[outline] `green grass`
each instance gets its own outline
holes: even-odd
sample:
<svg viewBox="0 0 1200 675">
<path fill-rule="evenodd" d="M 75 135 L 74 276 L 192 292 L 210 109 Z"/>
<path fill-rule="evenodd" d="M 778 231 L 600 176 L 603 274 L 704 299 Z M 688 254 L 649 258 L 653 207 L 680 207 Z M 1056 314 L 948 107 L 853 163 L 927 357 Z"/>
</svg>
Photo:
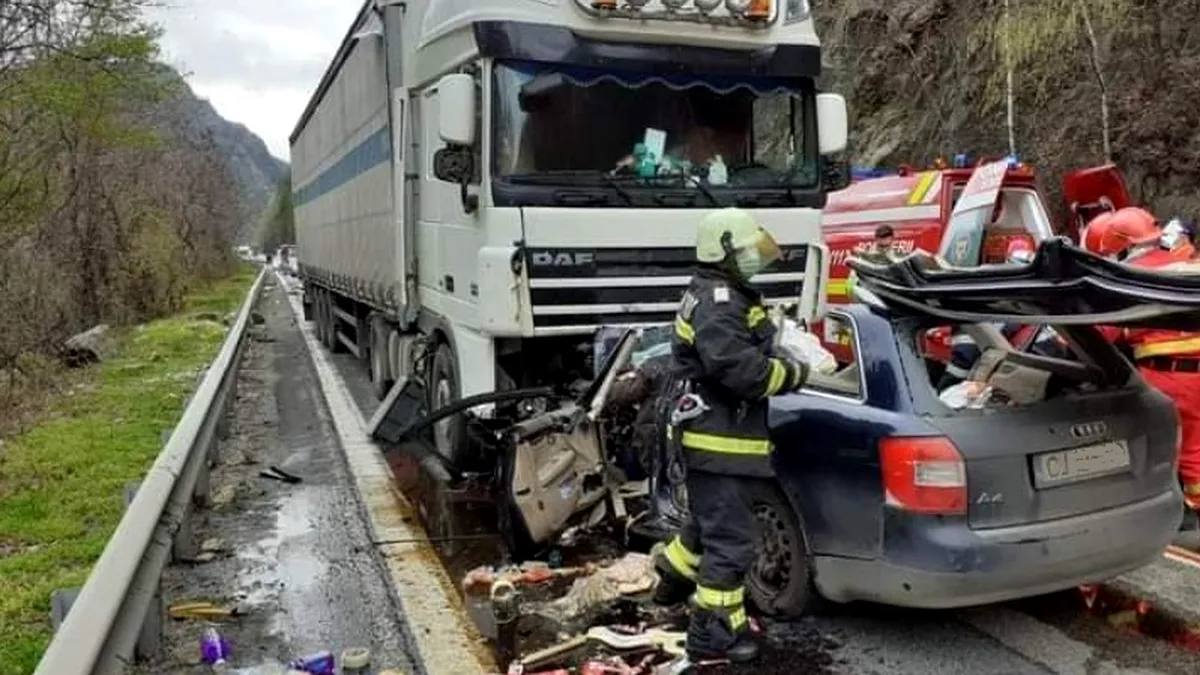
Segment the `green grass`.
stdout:
<svg viewBox="0 0 1200 675">
<path fill-rule="evenodd" d="M 208 285 L 188 297 L 181 314 L 119 332 L 119 354 L 87 372 L 78 386 L 58 400 L 40 424 L 0 446 L 0 675 L 26 675 L 33 672 L 52 635 L 49 619 L 50 595 L 54 589 L 81 586 L 123 514 L 124 485 L 142 477 L 162 447 L 162 432 L 173 427 L 201 369 L 215 356 L 227 328 L 211 318 L 237 310 L 257 274 L 257 268 L 245 267 L 234 277 Z"/>
</svg>

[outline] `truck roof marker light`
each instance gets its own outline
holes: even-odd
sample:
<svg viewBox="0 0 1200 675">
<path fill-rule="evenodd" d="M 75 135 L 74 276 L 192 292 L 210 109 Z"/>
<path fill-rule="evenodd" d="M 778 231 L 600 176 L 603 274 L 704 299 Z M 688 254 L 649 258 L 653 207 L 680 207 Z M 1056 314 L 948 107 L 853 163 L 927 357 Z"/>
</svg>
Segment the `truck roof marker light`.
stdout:
<svg viewBox="0 0 1200 675">
<path fill-rule="evenodd" d="M 1007 155 L 1004 159 L 1009 169 L 1014 169 L 1018 168 L 1021 164 L 1018 158 L 1014 155 Z"/>
<path fill-rule="evenodd" d="M 965 153 L 960 153 L 955 155 L 954 160 L 954 168 L 959 169 L 964 169 L 969 167 L 969 156 Z"/>
<path fill-rule="evenodd" d="M 617 0 L 592 0 L 591 5 L 593 9 L 602 10 L 613 10 L 617 9 Z"/>
<path fill-rule="evenodd" d="M 771 0 L 751 0 L 745 12 L 745 18 L 758 21 L 765 21 L 770 19 L 771 13 Z"/>
<path fill-rule="evenodd" d="M 693 0 L 696 7 L 701 14 L 707 15 L 711 13 L 721 6 L 723 0 Z"/>
<path fill-rule="evenodd" d="M 687 4 L 687 0 L 661 0 L 662 5 L 670 12 L 675 12 L 680 10 Z"/>
</svg>

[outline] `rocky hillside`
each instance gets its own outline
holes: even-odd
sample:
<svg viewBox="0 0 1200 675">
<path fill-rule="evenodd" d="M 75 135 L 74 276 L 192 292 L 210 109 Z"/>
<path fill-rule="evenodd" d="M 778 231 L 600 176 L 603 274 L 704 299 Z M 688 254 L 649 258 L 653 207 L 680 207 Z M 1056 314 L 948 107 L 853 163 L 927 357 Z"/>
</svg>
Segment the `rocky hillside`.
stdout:
<svg viewBox="0 0 1200 675">
<path fill-rule="evenodd" d="M 240 188 L 240 199 L 246 215 L 245 224 L 238 237 L 239 243 L 252 243 L 255 239 L 257 229 L 265 211 L 271 204 L 280 181 L 287 175 L 288 164 L 272 156 L 263 141 L 243 125 L 223 118 L 208 101 L 199 98 L 175 71 L 166 71 L 163 76 L 172 82 L 174 94 L 161 106 L 159 126 L 189 141 L 211 143 L 217 154 L 226 160 L 231 177 Z"/>
<path fill-rule="evenodd" d="M 1000 156 L 1008 153 L 1006 66 L 1012 64 L 1017 155 L 1035 166 L 1048 190 L 1057 195 L 1061 173 L 1105 161 L 1105 101 L 1112 159 L 1124 170 L 1132 189 L 1161 215 L 1200 216 L 1200 91 L 1200 33 L 1192 28 L 1200 11 L 1199 0 L 850 0 L 828 0 L 814 4 L 826 48 L 827 88 L 847 95 L 852 110 L 853 162 L 864 167 L 923 162 L 961 152 Z"/>
</svg>

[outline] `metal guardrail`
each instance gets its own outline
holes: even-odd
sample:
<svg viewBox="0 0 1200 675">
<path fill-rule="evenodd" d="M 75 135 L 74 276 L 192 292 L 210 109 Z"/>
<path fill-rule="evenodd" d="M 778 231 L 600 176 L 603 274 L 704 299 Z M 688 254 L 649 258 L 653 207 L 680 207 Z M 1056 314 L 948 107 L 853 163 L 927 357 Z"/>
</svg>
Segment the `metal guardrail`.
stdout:
<svg viewBox="0 0 1200 675">
<path fill-rule="evenodd" d="M 190 518 L 194 509 L 209 504 L 209 470 L 216 460 L 217 440 L 228 432 L 228 417 L 234 401 L 238 367 L 244 352 L 252 311 L 269 270 L 263 268 L 229 330 L 221 350 L 204 375 L 158 457 L 142 481 L 126 493 L 127 510 L 80 592 L 57 591 L 52 602 L 56 614 L 66 614 L 34 675 L 106 675 L 122 673 L 140 656 L 147 656 L 157 650 L 166 611 L 159 590 L 162 572 L 170 560 L 190 558 L 195 549 Z"/>
</svg>

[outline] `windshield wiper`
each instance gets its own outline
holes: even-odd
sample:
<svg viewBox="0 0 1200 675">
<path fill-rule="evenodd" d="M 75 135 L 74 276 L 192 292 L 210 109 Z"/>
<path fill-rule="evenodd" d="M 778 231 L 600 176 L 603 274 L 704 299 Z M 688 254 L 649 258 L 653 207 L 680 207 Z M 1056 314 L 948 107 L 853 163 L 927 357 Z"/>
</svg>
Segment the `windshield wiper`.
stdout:
<svg viewBox="0 0 1200 675">
<path fill-rule="evenodd" d="M 607 187 L 611 187 L 627 205 L 634 205 L 633 197 L 616 179 L 610 172 L 601 170 L 551 170 L 527 173 L 515 174 L 504 177 L 513 180 L 544 184 L 561 184 L 565 183 L 573 187 L 588 187 L 579 180 L 598 179 Z"/>
</svg>

